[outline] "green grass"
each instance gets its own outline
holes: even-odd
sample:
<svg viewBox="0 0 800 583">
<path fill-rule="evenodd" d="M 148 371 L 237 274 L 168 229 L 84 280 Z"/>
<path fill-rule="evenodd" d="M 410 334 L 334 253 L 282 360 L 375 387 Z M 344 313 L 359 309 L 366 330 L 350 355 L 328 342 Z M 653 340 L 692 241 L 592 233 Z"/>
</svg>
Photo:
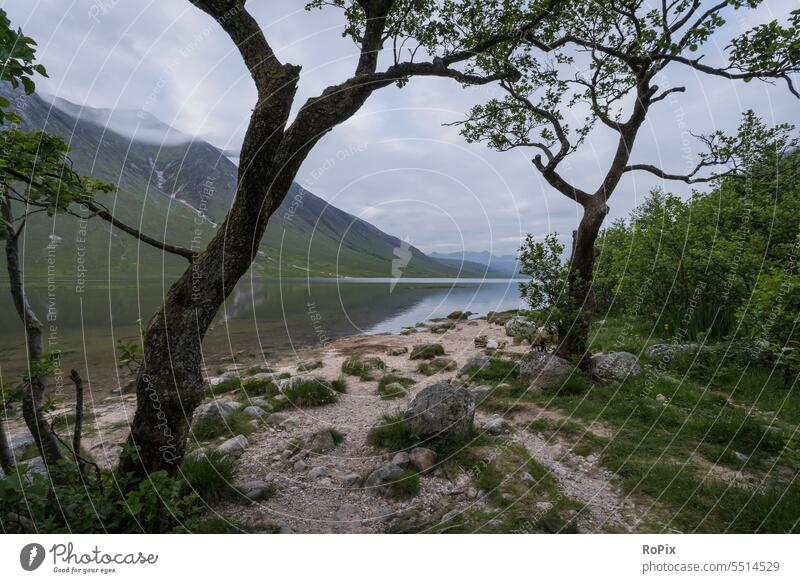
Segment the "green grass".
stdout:
<svg viewBox="0 0 800 583">
<path fill-rule="evenodd" d="M 438 357 L 431 360 L 420 362 L 417 367 L 417 372 L 418 372 L 427 376 L 431 376 L 440 372 L 456 370 L 457 366 L 455 361 L 446 357 Z"/>
<path fill-rule="evenodd" d="M 378 357 L 363 358 L 357 357 L 349 357 L 342 363 L 342 372 L 347 375 L 359 377 L 363 381 L 373 380 L 373 373 L 376 371 L 381 371 L 385 369 L 385 363 Z"/>
<path fill-rule="evenodd" d="M 233 478 L 235 471 L 234 461 L 223 454 L 214 451 L 210 451 L 204 454 L 188 456 L 181 465 L 180 473 L 186 493 L 195 492 L 204 501 L 209 504 L 213 504 L 221 500 L 233 497 L 236 493 L 233 483 Z"/>
<path fill-rule="evenodd" d="M 407 393 L 405 390 L 401 391 L 393 391 L 388 389 L 388 386 L 394 383 L 397 383 L 401 385 L 406 389 L 416 383 L 413 379 L 389 373 L 383 376 L 378 382 L 378 393 L 382 399 L 387 400 L 404 397 Z"/>
<path fill-rule="evenodd" d="M 308 381 L 297 383 L 282 392 L 288 400 L 287 406 L 292 405 L 298 407 L 313 407 L 320 406 L 336 402 L 338 393 L 322 381 Z"/>
<path fill-rule="evenodd" d="M 272 381 L 266 380 L 249 379 L 244 381 L 241 386 L 244 392 L 248 397 L 259 396 L 275 396 L 280 392 L 277 386 Z"/>
<path fill-rule="evenodd" d="M 233 437 L 237 435 L 247 435 L 252 432 L 252 427 L 250 424 L 250 418 L 244 414 L 242 410 L 235 410 L 225 419 L 218 415 L 210 415 L 193 424 L 192 429 L 192 434 L 195 439 L 202 441 L 214 439 L 218 437 L 225 436 Z"/>
<path fill-rule="evenodd" d="M 345 434 L 334 428 L 329 428 L 329 432 L 330 432 L 334 442 L 334 444 L 338 445 L 344 442 L 345 438 Z"/>
<path fill-rule="evenodd" d="M 338 393 L 345 393 L 347 389 L 347 380 L 343 375 L 338 378 L 330 381 L 330 385 L 333 390 Z"/>
<path fill-rule="evenodd" d="M 473 382 L 512 382 L 519 379 L 519 365 L 515 362 L 495 358 L 491 358 L 488 365 L 480 369 L 476 369 L 470 373 L 470 380 Z"/>
<path fill-rule="evenodd" d="M 444 349 L 440 344 L 433 343 L 431 344 L 424 344 L 413 347 L 410 356 L 410 360 L 425 359 L 432 359 L 438 356 L 441 356 L 445 354 Z"/>
<path fill-rule="evenodd" d="M 412 432 L 408 430 L 403 421 L 403 417 L 402 413 L 382 415 L 380 424 L 372 428 L 368 435 L 368 443 L 376 447 L 384 448 L 394 451 L 401 451 L 416 446 L 420 441 L 418 436 Z"/>
<path fill-rule="evenodd" d="M 387 485 L 387 497 L 397 500 L 406 500 L 414 497 L 419 493 L 420 487 L 419 476 L 414 470 L 406 469 L 399 477 L 390 481 Z"/>
</svg>

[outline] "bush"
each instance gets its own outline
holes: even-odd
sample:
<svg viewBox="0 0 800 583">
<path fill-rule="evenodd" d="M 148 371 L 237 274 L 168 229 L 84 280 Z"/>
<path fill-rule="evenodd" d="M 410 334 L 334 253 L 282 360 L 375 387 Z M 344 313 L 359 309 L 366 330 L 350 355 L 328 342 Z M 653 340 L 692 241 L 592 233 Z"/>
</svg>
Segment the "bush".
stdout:
<svg viewBox="0 0 800 583">
<path fill-rule="evenodd" d="M 225 435 L 233 436 L 250 434 L 252 430 L 250 423 L 250 418 L 240 410 L 232 411 L 225 419 L 220 415 L 210 415 L 193 423 L 191 430 L 193 436 L 197 439 L 203 441 L 210 440 Z"/>
<path fill-rule="evenodd" d="M 336 402 L 338 393 L 325 383 L 319 380 L 311 381 L 310 380 L 295 384 L 284 390 L 284 394 L 288 401 L 287 406 L 289 404 L 300 407 L 308 407 L 319 406 Z"/>
<path fill-rule="evenodd" d="M 374 426 L 370 431 L 367 439 L 368 443 L 374 446 L 388 449 L 394 451 L 398 451 L 408 449 L 415 446 L 419 443 L 419 437 L 408 429 L 403 422 L 403 416 L 401 412 L 394 414 L 387 414 L 382 417 L 378 425 Z"/>
<path fill-rule="evenodd" d="M 357 376 L 362 380 L 373 380 L 372 372 L 378 370 L 385 370 L 385 364 L 380 358 L 374 357 L 363 359 L 356 357 L 349 357 L 342 363 L 342 372 L 348 375 Z"/>
<path fill-rule="evenodd" d="M 430 344 L 425 344 L 415 345 L 412 349 L 410 356 L 410 360 L 425 359 L 431 359 L 437 356 L 445 355 L 444 349 L 441 344 L 432 343 Z"/>
<path fill-rule="evenodd" d="M 340 377 L 330 382 L 331 388 L 338 393 L 345 393 L 347 389 L 347 381 L 344 376 L 340 376 Z"/>
<path fill-rule="evenodd" d="M 0 481 L 0 515 L 5 533 L 26 533 L 70 534 L 103 532 L 114 533 L 173 533 L 202 532 L 206 522 L 205 508 L 195 494 L 183 494 L 177 481 L 162 471 L 151 473 L 146 480 L 138 482 L 131 476 L 118 476 L 108 470 L 102 470 L 98 479 L 92 471 L 82 477 L 74 464 L 66 463 L 49 469 L 52 478 L 34 475 L 29 484 L 24 477 L 24 468 L 20 467 Z"/>
<path fill-rule="evenodd" d="M 242 382 L 242 388 L 248 397 L 257 396 L 273 396 L 279 393 L 278 387 L 271 380 L 249 379 Z"/>
<path fill-rule="evenodd" d="M 215 451 L 211 451 L 204 454 L 187 456 L 181 465 L 180 476 L 184 482 L 180 486 L 185 494 L 195 492 L 205 503 L 212 504 L 235 495 L 236 491 L 232 483 L 235 470 L 234 463 L 230 457 Z"/>
<path fill-rule="evenodd" d="M 410 469 L 406 469 L 401 476 L 396 479 L 391 480 L 387 485 L 387 496 L 393 499 L 400 500 L 412 498 L 418 494 L 420 488 L 419 477 L 417 473 Z"/>
<path fill-rule="evenodd" d="M 413 379 L 392 374 L 386 374 L 378 381 L 378 393 L 384 400 L 400 398 L 406 395 L 406 391 L 394 391 L 388 388 L 391 384 L 397 383 L 407 388 L 415 384 Z"/>
<path fill-rule="evenodd" d="M 456 362 L 450 358 L 442 357 L 438 357 L 434 359 L 426 362 L 420 362 L 416 370 L 420 373 L 429 376 L 444 371 L 454 370 L 457 366 Z"/>
</svg>

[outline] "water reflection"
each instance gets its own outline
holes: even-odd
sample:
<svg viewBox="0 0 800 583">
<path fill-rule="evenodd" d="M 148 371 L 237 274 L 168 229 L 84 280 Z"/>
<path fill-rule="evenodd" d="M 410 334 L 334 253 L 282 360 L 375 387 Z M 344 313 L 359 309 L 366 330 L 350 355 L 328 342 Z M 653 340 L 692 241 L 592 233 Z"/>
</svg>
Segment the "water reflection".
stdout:
<svg viewBox="0 0 800 583">
<path fill-rule="evenodd" d="M 346 279 L 342 280 L 307 280 L 285 279 L 281 282 L 260 280 L 242 281 L 231 295 L 215 321 L 204 343 L 205 352 L 212 357 L 244 351 L 270 359 L 289 350 L 318 344 L 322 340 L 348 335 L 398 332 L 404 327 L 458 310 L 467 310 L 477 313 L 518 307 L 520 302 L 517 283 L 510 280 L 483 280 L 407 279 L 391 288 L 391 280 Z M 146 323 L 163 299 L 166 289 L 161 281 L 138 281 L 129 285 L 87 286 L 79 296 L 68 283 L 58 287 L 50 295 L 45 285 L 29 285 L 30 302 L 45 323 L 51 343 L 47 350 L 60 349 L 64 354 L 64 367 L 88 368 L 98 382 L 116 382 L 114 345 L 117 340 L 137 338 L 139 321 Z M 20 374 L 24 365 L 24 331 L 5 288 L 0 296 L 0 371 L 6 382 Z"/>
</svg>

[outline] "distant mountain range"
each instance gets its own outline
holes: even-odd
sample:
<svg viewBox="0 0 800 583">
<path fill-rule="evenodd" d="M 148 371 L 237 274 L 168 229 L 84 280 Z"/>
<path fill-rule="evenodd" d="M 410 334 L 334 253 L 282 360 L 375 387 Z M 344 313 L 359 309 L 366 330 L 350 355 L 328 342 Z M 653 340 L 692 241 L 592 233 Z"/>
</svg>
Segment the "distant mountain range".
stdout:
<svg viewBox="0 0 800 583">
<path fill-rule="evenodd" d="M 494 255 L 487 251 L 465 251 L 461 252 L 444 253 L 432 252 L 428 254 L 431 257 L 449 264 L 453 266 L 457 266 L 462 264 L 469 265 L 480 265 L 492 272 L 501 274 L 504 277 L 516 277 L 520 276 L 518 259 L 515 255 Z"/>
<path fill-rule="evenodd" d="M 148 113 L 128 110 L 113 110 L 82 107 L 65 100 L 37 95 L 23 96 L 4 83 L 0 85 L 0 94 L 11 100 L 22 117 L 24 130 L 42 130 L 62 136 L 71 146 L 70 155 L 77 171 L 117 184 L 120 192 L 98 198 L 121 220 L 137 226 L 145 233 L 185 247 L 203 248 L 219 226 L 233 202 L 238 168 L 223 151 L 200 139 L 187 137 Z M 330 204 L 294 183 L 283 204 L 271 218 L 253 269 L 256 274 L 333 277 L 502 277 L 508 272 L 482 261 L 453 261 L 451 257 L 430 257 L 415 247 Z M 83 257 L 89 279 L 175 276 L 185 269 L 185 261 L 143 244 L 95 218 L 85 236 Z M 75 242 L 84 237 L 74 217 L 50 217 L 35 216 L 26 225 L 25 259 L 28 275 L 45 275 L 48 263 L 48 243 L 56 246 L 55 274 L 62 276 L 74 276 L 77 263 Z"/>
</svg>

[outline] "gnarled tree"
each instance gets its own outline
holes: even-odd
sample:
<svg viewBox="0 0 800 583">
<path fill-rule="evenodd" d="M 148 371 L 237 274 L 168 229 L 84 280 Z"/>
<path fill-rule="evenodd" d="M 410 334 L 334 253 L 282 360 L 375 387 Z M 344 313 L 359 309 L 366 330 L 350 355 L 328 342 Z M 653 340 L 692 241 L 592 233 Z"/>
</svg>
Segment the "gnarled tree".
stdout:
<svg viewBox="0 0 800 583">
<path fill-rule="evenodd" d="M 247 12 L 244 0 L 192 0 L 193 4 L 216 20 L 235 44 L 256 86 L 257 98 L 242 145 L 236 196 L 229 212 L 213 239 L 169 290 L 165 302 L 148 323 L 144 336 L 143 364 L 137 379 L 137 408 L 126 448 L 117 471 L 142 475 L 161 468 L 174 473 L 184 453 L 190 417 L 202 398 L 201 342 L 220 306 L 252 264 L 269 218 L 280 205 L 305 158 L 326 133 L 355 114 L 375 90 L 397 83 L 401 85 L 414 76 L 448 77 L 464 84 L 482 84 L 516 75 L 503 67 L 484 75 L 473 73 L 470 66 L 476 55 L 492 47 L 509 45 L 545 20 L 559 0 L 545 0 L 531 5 L 525 15 L 508 18 L 504 9 L 487 2 L 488 12 L 473 9 L 474 2 L 437 2 L 429 0 L 374 0 L 311 2 L 309 9 L 331 4 L 343 9 L 347 21 L 345 32 L 359 47 L 353 75 L 305 102 L 289 123 L 302 67 L 281 61 L 257 21 Z M 462 34 L 462 22 L 473 28 L 483 22 L 484 37 L 468 38 Z M 390 63 L 384 70 L 378 67 L 380 53 L 385 53 Z"/>
<path fill-rule="evenodd" d="M 25 328 L 28 369 L 20 389 L 12 392 L 21 394 L 23 417 L 46 464 L 53 464 L 64 458 L 57 438 L 44 414 L 43 405 L 47 372 L 57 356 L 45 354 L 42 323 L 28 301 L 22 267 L 19 240 L 30 217 L 39 213 L 74 215 L 86 219 L 96 216 L 148 244 L 191 260 L 193 254 L 188 250 L 161 242 L 118 220 L 100 203 L 94 200 L 95 193 L 113 191 L 113 185 L 95 179 L 83 177 L 73 170 L 68 147 L 62 138 L 42 132 L 26 132 L 17 128 L 21 118 L 7 99 L 0 98 L 0 155 L 0 240 L 4 243 L 9 287 L 15 309 Z M 12 30 L 5 11 L 0 10 L 0 50 L 4 56 L 0 78 L 15 88 L 22 87 L 25 96 L 35 91 L 34 74 L 47 75 L 42 64 L 35 64 L 35 42 L 18 30 Z M 3 427 L 0 425 L 0 465 L 7 472 L 14 463 Z M 7 387 L 3 387 L 3 409 L 6 405 Z"/>
<path fill-rule="evenodd" d="M 787 21 L 759 25 L 729 41 L 723 62 L 715 63 L 700 51 L 723 26 L 728 12 L 759 7 L 761 0 L 723 0 L 715 2 L 696 0 L 600 0 L 593 2 L 573 0 L 560 6 L 559 17 L 542 22 L 542 26 L 521 37 L 513 51 L 491 50 L 477 60 L 485 74 L 514 67 L 522 76 L 499 81 L 505 96 L 475 107 L 463 124 L 463 134 L 471 141 L 485 141 L 494 149 L 530 148 L 536 151 L 531 163 L 550 186 L 582 207 L 583 215 L 574 234 L 568 279 L 567 316 L 560 321 L 558 354 L 586 365 L 588 331 L 592 313 L 591 291 L 596 239 L 609 209 L 608 202 L 625 174 L 638 171 L 689 184 L 712 181 L 724 176 L 744 176 L 754 144 L 771 140 L 777 149 L 786 145 L 785 128 L 765 129 L 752 114 L 746 114 L 738 134 L 730 137 L 718 132 L 699 137 L 705 149 L 691 169 L 683 173 L 631 161 L 639 132 L 659 106 L 685 92 L 685 87 L 669 85 L 665 70 L 681 68 L 700 74 L 734 80 L 784 83 L 795 97 L 800 97 L 791 77 L 800 70 L 800 10 L 793 11 Z M 563 174 L 564 162 L 583 147 L 598 123 L 614 133 L 614 155 L 591 190 L 580 188 Z M 569 125 L 570 110 L 586 109 L 588 115 L 573 127 Z"/>
</svg>

